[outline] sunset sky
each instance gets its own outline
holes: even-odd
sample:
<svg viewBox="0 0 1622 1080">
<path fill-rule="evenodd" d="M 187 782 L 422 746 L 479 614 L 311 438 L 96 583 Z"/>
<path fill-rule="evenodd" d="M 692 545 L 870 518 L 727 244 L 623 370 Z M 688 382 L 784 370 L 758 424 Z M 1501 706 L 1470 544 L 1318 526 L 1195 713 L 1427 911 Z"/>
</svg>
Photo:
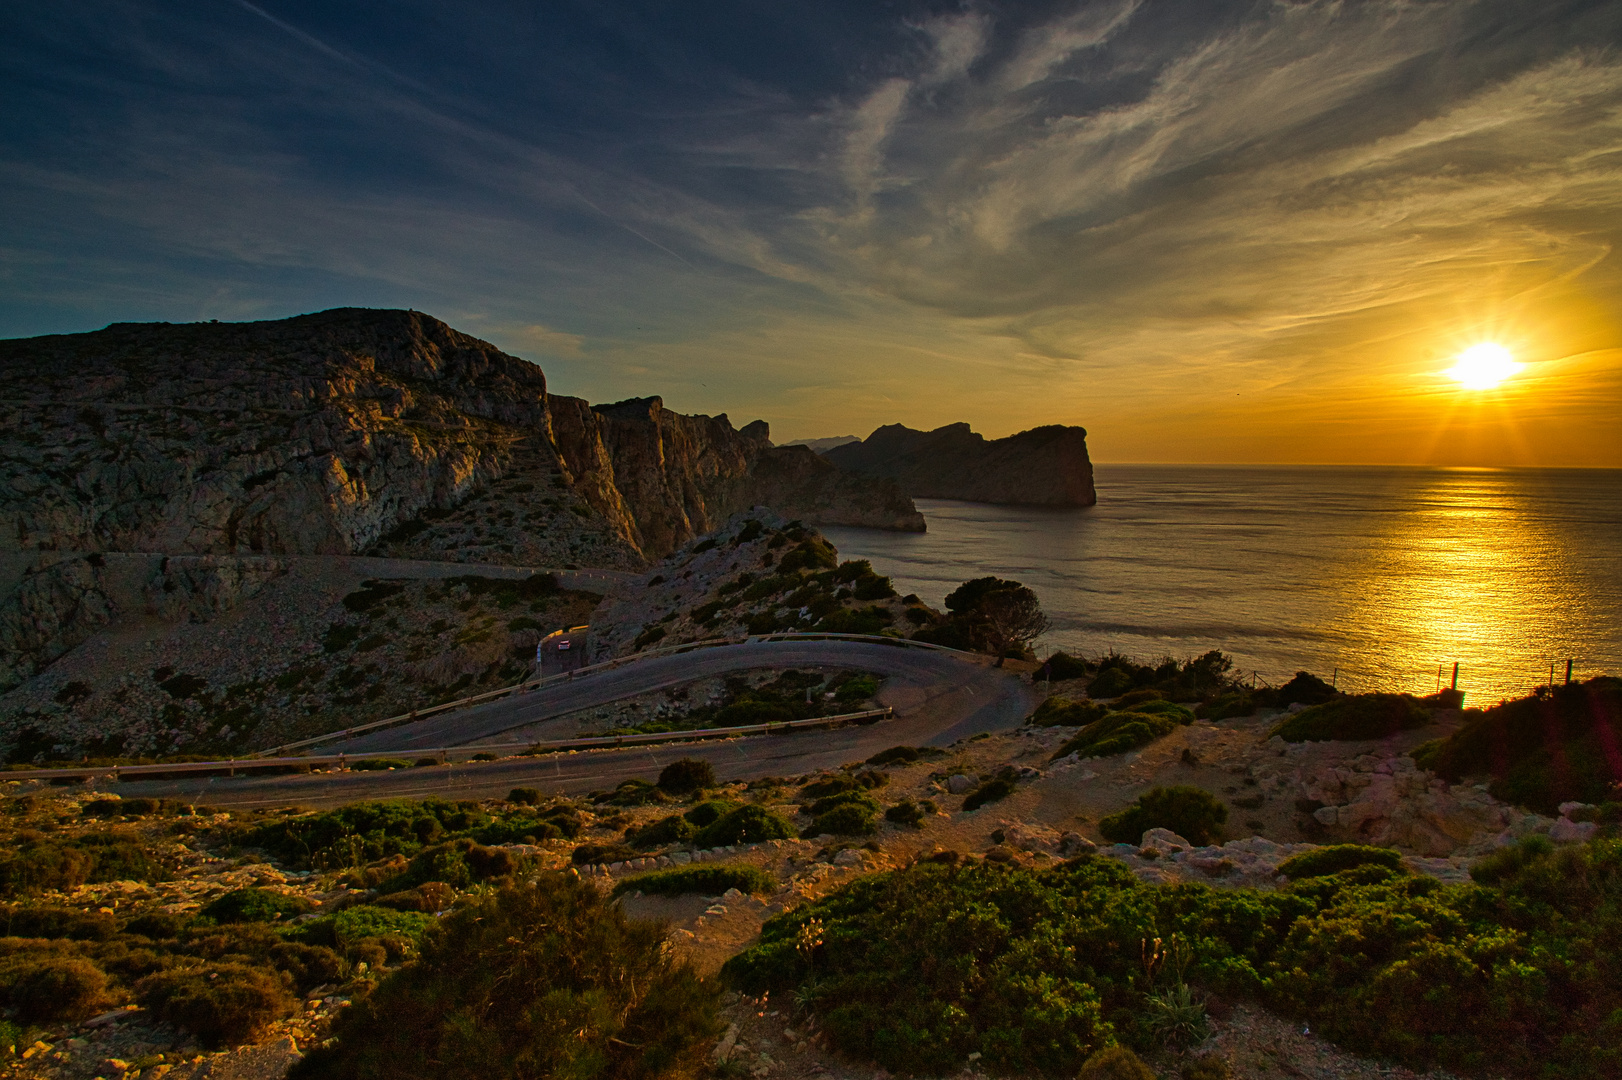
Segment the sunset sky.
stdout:
<svg viewBox="0 0 1622 1080">
<path fill-rule="evenodd" d="M 994 437 L 1044 423 L 1085 424 L 1097 460 L 1622 465 L 1622 3 L 1507 0 L 1345 3 L 1175 0 L 1039 3 L 724 2 L 320 3 L 285 0 L 25 0 L 0 7 L 0 337 L 80 331 L 123 320 L 271 319 L 334 306 L 416 307 L 544 366 L 553 391 L 603 401 L 656 392 L 677 410 L 768 419 L 778 440 L 963 421 Z M 1460 352 L 1485 342 L 1504 346 L 1520 368 L 1494 388 L 1470 389 L 1446 374 Z"/>
</svg>

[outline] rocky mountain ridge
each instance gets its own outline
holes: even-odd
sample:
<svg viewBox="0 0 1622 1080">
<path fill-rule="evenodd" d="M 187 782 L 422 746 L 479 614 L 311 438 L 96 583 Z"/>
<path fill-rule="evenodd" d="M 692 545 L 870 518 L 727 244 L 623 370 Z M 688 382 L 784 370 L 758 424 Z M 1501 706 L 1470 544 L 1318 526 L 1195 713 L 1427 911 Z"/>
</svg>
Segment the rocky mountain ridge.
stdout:
<svg viewBox="0 0 1622 1080">
<path fill-rule="evenodd" d="M 0 524 L 0 549 L 284 554 L 359 553 L 426 512 L 453 508 L 504 475 L 521 456 L 536 459 L 637 561 L 656 558 L 743 508 L 764 502 L 789 515 L 830 522 L 918 530 L 923 521 L 894 484 L 845 476 L 804 449 L 771 447 L 764 423 L 734 430 L 726 417 L 680 416 L 651 397 L 604 407 L 548 393 L 542 369 L 418 312 L 337 309 L 280 321 L 234 324 L 115 324 L 99 332 L 0 342 Z"/>
<path fill-rule="evenodd" d="M 880 427 L 865 439 L 824 450 L 823 456 L 838 467 L 864 476 L 895 480 L 910 497 L 953 499 L 996 504 L 1087 507 L 1098 501 L 1083 427 L 1047 425 L 991 441 L 972 431 L 967 423 L 955 423 L 925 432 L 894 424 Z"/>
</svg>

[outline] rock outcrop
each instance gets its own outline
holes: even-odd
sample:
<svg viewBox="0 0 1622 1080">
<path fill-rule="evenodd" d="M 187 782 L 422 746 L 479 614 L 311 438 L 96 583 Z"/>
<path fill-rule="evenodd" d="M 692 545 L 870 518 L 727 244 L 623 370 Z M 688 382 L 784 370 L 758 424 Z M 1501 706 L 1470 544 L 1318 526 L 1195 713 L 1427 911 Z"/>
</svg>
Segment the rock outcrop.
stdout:
<svg viewBox="0 0 1622 1080">
<path fill-rule="evenodd" d="M 1053 506 L 1090 506 L 1097 502 L 1084 428 L 1050 424 L 989 442 L 963 422 L 926 432 L 896 424 L 880 427 L 865 440 L 828 449 L 822 456 L 842 469 L 865 476 L 893 479 L 913 498 L 941 498 L 990 503 Z"/>
<path fill-rule="evenodd" d="M 528 458 L 641 560 L 658 557 L 743 508 L 763 501 L 786 513 L 822 521 L 917 529 L 923 521 L 893 482 L 847 476 L 800 448 L 772 448 L 762 423 L 736 432 L 725 418 L 670 414 L 655 397 L 595 409 L 582 400 L 549 395 L 542 369 L 417 312 L 340 309 L 280 321 L 236 324 L 116 324 L 96 333 L 0 341 L 0 448 L 0 550 L 303 554 L 359 552 L 423 516 L 458 506 Z"/>
</svg>

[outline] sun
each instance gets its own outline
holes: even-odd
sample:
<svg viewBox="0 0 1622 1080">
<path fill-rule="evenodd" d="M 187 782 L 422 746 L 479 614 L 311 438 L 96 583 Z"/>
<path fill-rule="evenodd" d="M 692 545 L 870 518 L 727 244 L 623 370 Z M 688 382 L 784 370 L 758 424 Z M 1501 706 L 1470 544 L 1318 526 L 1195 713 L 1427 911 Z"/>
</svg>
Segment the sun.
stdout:
<svg viewBox="0 0 1622 1080">
<path fill-rule="evenodd" d="M 1496 386 L 1520 370 L 1521 365 L 1515 363 L 1510 352 L 1503 346 L 1491 343 L 1481 343 L 1468 348 L 1458 355 L 1454 366 L 1445 373 L 1466 388 L 1475 390 L 1488 389 Z"/>
</svg>

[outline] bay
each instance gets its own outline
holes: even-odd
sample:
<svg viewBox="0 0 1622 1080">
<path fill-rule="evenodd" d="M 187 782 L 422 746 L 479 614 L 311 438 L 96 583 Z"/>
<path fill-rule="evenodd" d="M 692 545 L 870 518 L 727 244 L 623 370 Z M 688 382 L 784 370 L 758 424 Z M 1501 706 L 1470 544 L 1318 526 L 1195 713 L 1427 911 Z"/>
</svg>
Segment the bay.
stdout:
<svg viewBox="0 0 1622 1080">
<path fill-rule="evenodd" d="M 1275 684 L 1306 669 L 1349 689 L 1430 692 L 1450 681 L 1454 662 L 1471 705 L 1527 693 L 1573 660 L 1576 677 L 1622 672 L 1622 470 L 1491 470 L 1426 468 L 1100 465 L 1096 470 L 1099 505 L 1068 511 L 918 499 L 929 528 L 923 535 L 838 527 L 823 529 L 845 558 L 867 558 L 899 588 L 938 606 L 957 583 L 987 574 L 1020 580 L 1037 591 L 1054 625 L 1038 647 L 1094 656 L 1113 650 L 1144 660 L 1194 656 L 1216 647 L 1234 658 L 1236 667 Z"/>
</svg>

